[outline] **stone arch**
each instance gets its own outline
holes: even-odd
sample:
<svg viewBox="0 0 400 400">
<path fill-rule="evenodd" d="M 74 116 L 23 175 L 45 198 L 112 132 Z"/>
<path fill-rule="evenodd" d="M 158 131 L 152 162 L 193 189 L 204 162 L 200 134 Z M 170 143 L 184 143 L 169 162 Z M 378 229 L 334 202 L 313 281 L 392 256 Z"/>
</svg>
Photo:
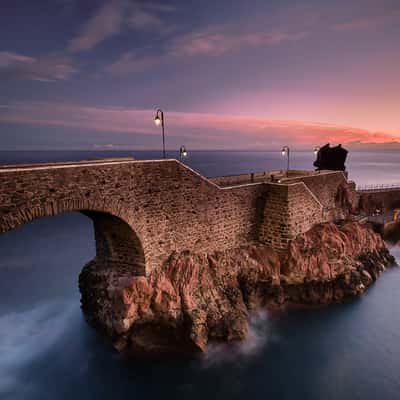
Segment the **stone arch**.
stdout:
<svg viewBox="0 0 400 400">
<path fill-rule="evenodd" d="M 27 204 L 22 207 L 10 210 L 7 214 L 0 216 L 0 233 L 14 229 L 37 218 L 47 217 L 74 211 L 81 212 L 93 221 L 96 246 L 96 256 L 95 261 L 97 265 L 117 269 L 122 272 L 126 272 L 132 275 L 146 275 L 146 264 L 145 249 L 139 232 L 132 223 L 134 219 L 127 207 L 119 202 L 94 201 L 86 199 L 71 199 L 40 204 Z"/>
<path fill-rule="evenodd" d="M 96 264 L 102 267 L 111 268 L 119 271 L 119 273 L 127 273 L 130 275 L 145 275 L 145 259 L 143 247 L 140 240 L 134 230 L 124 221 L 120 218 L 107 213 L 95 211 L 85 211 L 81 211 L 93 221 L 94 226 L 96 249 Z"/>
</svg>

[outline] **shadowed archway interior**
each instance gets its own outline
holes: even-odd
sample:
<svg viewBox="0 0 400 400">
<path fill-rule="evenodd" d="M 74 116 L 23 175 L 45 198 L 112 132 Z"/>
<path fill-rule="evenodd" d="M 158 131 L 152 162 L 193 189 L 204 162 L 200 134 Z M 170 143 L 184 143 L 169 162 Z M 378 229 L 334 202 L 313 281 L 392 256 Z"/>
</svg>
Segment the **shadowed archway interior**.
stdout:
<svg viewBox="0 0 400 400">
<path fill-rule="evenodd" d="M 143 248 L 139 238 L 130 226 L 119 218 L 107 213 L 91 211 L 82 211 L 83 214 L 87 216 L 93 221 L 96 247 L 96 256 L 95 260 L 97 265 L 116 269 L 120 272 L 125 272 L 135 275 L 145 275 L 145 258 Z"/>
</svg>

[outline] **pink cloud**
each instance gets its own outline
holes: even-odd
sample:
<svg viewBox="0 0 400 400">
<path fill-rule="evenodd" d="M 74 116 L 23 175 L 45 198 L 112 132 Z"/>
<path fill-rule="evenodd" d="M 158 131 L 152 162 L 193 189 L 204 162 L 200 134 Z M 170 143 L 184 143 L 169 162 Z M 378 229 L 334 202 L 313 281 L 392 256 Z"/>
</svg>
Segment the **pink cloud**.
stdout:
<svg viewBox="0 0 400 400">
<path fill-rule="evenodd" d="M 327 142 L 336 143 L 358 142 L 362 143 L 379 142 L 387 142 L 400 139 L 400 135 L 394 135 L 383 132 L 372 132 L 364 129 L 314 122 L 274 120 L 266 118 L 209 114 L 177 112 L 166 112 L 168 135 L 184 137 L 189 144 L 192 138 L 198 148 L 212 147 L 219 148 L 269 148 L 290 144 L 299 148 Z M 24 102 L 0 107 L 0 122 L 15 123 L 33 125 L 58 126 L 91 130 L 102 132 L 122 132 L 128 134 L 137 134 L 160 135 L 159 129 L 153 124 L 154 110 L 116 107 L 92 107 L 78 106 L 60 103 L 32 103 Z"/>
</svg>

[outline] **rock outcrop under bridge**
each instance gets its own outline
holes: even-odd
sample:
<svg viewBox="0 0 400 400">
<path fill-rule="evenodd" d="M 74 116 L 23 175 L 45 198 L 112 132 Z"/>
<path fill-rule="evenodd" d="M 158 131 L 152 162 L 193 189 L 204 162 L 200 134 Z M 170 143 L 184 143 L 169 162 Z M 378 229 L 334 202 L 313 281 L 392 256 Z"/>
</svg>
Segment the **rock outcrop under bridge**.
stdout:
<svg viewBox="0 0 400 400">
<path fill-rule="evenodd" d="M 172 254 L 162 267 L 152 271 L 149 276 L 133 276 L 123 271 L 119 273 L 93 261 L 84 268 L 80 276 L 80 286 L 83 310 L 89 322 L 110 337 L 116 348 L 133 353 L 144 352 L 196 352 L 205 350 L 208 343 L 217 341 L 236 342 L 246 338 L 248 330 L 248 319 L 252 312 L 264 307 L 276 309 L 289 305 L 319 305 L 342 301 L 361 294 L 394 261 L 380 236 L 367 227 L 356 222 L 349 222 L 342 225 L 327 223 L 316 225 L 306 233 L 298 235 L 285 254 L 276 252 L 271 246 L 264 244 L 247 245 L 233 250 L 203 254 L 184 252 Z"/>
</svg>

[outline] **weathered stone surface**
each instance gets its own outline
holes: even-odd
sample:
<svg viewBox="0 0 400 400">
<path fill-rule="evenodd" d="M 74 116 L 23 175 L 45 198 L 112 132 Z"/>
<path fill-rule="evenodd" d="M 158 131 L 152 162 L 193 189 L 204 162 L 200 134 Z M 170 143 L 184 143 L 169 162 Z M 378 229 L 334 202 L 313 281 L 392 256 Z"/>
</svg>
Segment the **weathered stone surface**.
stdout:
<svg viewBox="0 0 400 400">
<path fill-rule="evenodd" d="M 268 245 L 258 243 L 231 250 L 209 254 L 196 254 L 189 252 L 173 253 L 163 266 L 155 270 L 147 277 L 130 275 L 127 271 L 111 270 L 94 261 L 85 266 L 80 277 L 83 310 L 89 322 L 110 337 L 119 350 L 138 352 L 185 352 L 204 351 L 210 341 L 237 341 L 246 338 L 248 313 L 262 307 L 281 307 L 288 304 L 320 305 L 338 301 L 361 294 L 393 260 L 380 237 L 366 226 L 353 222 L 340 224 L 326 223 L 317 225 L 307 232 L 296 237 L 291 243 L 287 254 L 279 254 Z"/>
<path fill-rule="evenodd" d="M 210 253 L 233 249 L 254 241 L 266 242 L 275 248 L 285 249 L 293 237 L 309 229 L 316 223 L 332 220 L 338 213 L 343 217 L 343 211 L 334 200 L 339 187 L 350 185 L 343 173 L 331 171 L 294 179 L 287 179 L 281 184 L 264 181 L 265 172 L 253 174 L 258 182 L 247 184 L 248 176 L 228 177 L 232 187 L 220 187 L 215 182 L 226 185 L 226 178 L 207 179 L 176 160 L 163 160 L 127 161 L 117 162 L 93 162 L 83 163 L 10 168 L 0 167 L 0 233 L 10 230 L 35 218 L 54 215 L 69 211 L 81 211 L 94 220 L 98 257 L 111 256 L 109 263 L 116 263 L 121 256 L 125 264 L 132 263 L 137 271 L 146 275 L 161 266 L 172 252 L 181 252 L 188 249 L 195 253 Z M 123 242 L 120 247 L 107 228 L 119 224 L 125 224 L 123 236 L 129 237 L 135 255 L 130 257 Z M 114 241 L 110 247 L 108 240 Z M 116 229 L 112 229 L 116 236 Z"/>
</svg>

